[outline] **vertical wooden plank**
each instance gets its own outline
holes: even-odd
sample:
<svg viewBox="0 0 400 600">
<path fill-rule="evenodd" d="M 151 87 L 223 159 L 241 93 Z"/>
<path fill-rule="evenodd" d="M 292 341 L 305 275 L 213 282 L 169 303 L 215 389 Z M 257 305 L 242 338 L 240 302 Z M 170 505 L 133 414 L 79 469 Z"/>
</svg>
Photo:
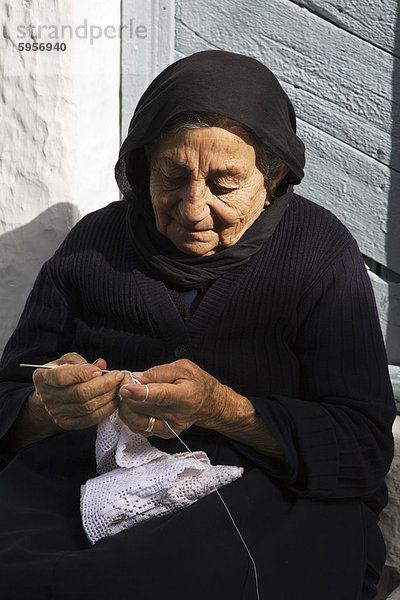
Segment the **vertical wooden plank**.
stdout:
<svg viewBox="0 0 400 600">
<path fill-rule="evenodd" d="M 133 33 L 122 38 L 121 58 L 121 139 L 125 138 L 133 112 L 141 95 L 154 77 L 174 60 L 175 12 L 175 0 L 148 0 L 141 2 L 134 0 L 122 0 L 122 21 Z"/>
<path fill-rule="evenodd" d="M 400 284 L 396 283 L 396 274 L 400 273 L 400 92 L 400 10 L 398 0 L 274 0 L 254 0 L 250 3 L 239 0 L 227 0 L 217 5 L 210 0 L 177 0 L 176 52 L 179 57 L 210 48 L 229 50 L 254 56 L 273 70 L 294 102 L 299 119 L 299 135 L 305 139 L 307 151 L 306 177 L 297 191 L 336 213 L 356 237 L 364 253 L 393 272 L 391 281 L 371 273 L 390 361 L 400 365 Z"/>
</svg>

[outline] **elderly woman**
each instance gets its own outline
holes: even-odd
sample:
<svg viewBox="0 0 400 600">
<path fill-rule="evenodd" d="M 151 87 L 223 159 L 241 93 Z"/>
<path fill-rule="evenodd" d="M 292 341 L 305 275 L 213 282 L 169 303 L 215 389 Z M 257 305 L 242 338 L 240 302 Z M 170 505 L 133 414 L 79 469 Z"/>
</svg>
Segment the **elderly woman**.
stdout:
<svg viewBox="0 0 400 600">
<path fill-rule="evenodd" d="M 227 52 L 205 51 L 176 62 L 157 77 L 140 99 L 115 169 L 123 199 L 82 219 L 41 271 L 16 330 L 6 348 L 1 366 L 1 432 L 5 465 L 0 477 L 0 591 L 5 599 L 129 598 L 314 600 L 372 600 L 385 553 L 377 518 L 386 501 L 385 477 L 392 455 L 391 426 L 394 410 L 384 348 L 370 284 L 355 240 L 333 214 L 292 192 L 303 176 L 304 148 L 296 134 L 295 116 L 291 103 L 270 71 L 256 60 Z M 97 424 L 104 424 L 118 410 L 119 421 L 129 432 L 147 437 L 153 449 L 170 455 L 186 451 L 205 451 L 212 464 L 241 467 L 243 476 L 176 512 L 145 520 L 91 545 L 85 534 L 79 510 L 80 486 L 96 475 L 94 444 Z M 56 368 L 31 371 L 19 363 L 50 363 Z M 137 383 L 124 370 L 132 371 Z"/>
</svg>

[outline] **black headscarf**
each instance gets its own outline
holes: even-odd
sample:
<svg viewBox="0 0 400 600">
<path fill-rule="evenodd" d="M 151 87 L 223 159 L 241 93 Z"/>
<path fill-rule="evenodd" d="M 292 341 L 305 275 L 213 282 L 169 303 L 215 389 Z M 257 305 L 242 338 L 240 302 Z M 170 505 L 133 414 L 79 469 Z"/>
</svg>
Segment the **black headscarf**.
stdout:
<svg viewBox="0 0 400 600">
<path fill-rule="evenodd" d="M 299 183 L 303 176 L 304 158 L 304 145 L 296 135 L 296 118 L 292 104 L 275 77 L 268 68 L 253 58 L 228 52 L 211 50 L 197 53 L 176 62 L 164 70 L 150 85 L 140 99 L 129 127 L 128 136 L 122 145 L 115 170 L 116 180 L 123 195 L 129 202 L 129 230 L 133 246 L 144 262 L 164 281 L 177 289 L 191 289 L 198 288 L 222 275 L 227 269 L 241 265 L 257 252 L 274 231 L 290 202 L 293 185 Z M 285 162 L 290 170 L 276 192 L 276 197 L 261 215 L 233 246 L 224 248 L 209 256 L 189 256 L 177 249 L 172 242 L 157 230 L 149 192 L 149 167 L 143 146 L 155 141 L 168 122 L 182 112 L 196 112 L 218 114 L 243 124 L 253 132 L 255 136 Z"/>
</svg>

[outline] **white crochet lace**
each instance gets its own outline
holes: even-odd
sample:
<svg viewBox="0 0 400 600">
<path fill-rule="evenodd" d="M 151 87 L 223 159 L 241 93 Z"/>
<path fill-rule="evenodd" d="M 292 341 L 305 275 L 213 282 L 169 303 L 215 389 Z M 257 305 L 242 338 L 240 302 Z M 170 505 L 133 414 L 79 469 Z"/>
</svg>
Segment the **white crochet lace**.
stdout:
<svg viewBox="0 0 400 600">
<path fill-rule="evenodd" d="M 113 535 L 146 519 L 171 513 L 191 504 L 212 491 L 235 480 L 242 475 L 244 469 L 234 466 L 212 466 L 206 453 L 200 451 L 192 453 L 187 452 L 170 455 L 155 448 L 141 435 L 132 433 L 115 412 L 111 417 L 98 426 L 96 445 L 96 459 L 99 476 L 89 480 L 81 488 L 81 510 L 83 526 L 90 541 L 94 543 L 103 537 Z"/>
</svg>

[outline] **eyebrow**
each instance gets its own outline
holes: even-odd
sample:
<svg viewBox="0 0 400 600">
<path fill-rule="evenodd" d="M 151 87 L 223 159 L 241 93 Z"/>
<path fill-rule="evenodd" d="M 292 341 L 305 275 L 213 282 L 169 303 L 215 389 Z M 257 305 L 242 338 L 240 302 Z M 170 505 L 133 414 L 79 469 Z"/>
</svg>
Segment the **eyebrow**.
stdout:
<svg viewBox="0 0 400 600">
<path fill-rule="evenodd" d="M 230 166 L 223 169 L 213 169 L 210 174 L 219 176 L 220 177 L 227 176 L 240 177 L 241 175 L 240 171 L 234 166 Z M 188 166 L 186 162 L 182 162 L 173 158 L 167 156 L 161 158 L 162 162 L 166 163 L 170 166 L 188 169 Z"/>
<path fill-rule="evenodd" d="M 237 168 L 233 167 L 228 167 L 225 169 L 219 169 L 213 170 L 210 172 L 214 175 L 221 176 L 226 176 L 241 177 L 242 175 Z"/>
</svg>

